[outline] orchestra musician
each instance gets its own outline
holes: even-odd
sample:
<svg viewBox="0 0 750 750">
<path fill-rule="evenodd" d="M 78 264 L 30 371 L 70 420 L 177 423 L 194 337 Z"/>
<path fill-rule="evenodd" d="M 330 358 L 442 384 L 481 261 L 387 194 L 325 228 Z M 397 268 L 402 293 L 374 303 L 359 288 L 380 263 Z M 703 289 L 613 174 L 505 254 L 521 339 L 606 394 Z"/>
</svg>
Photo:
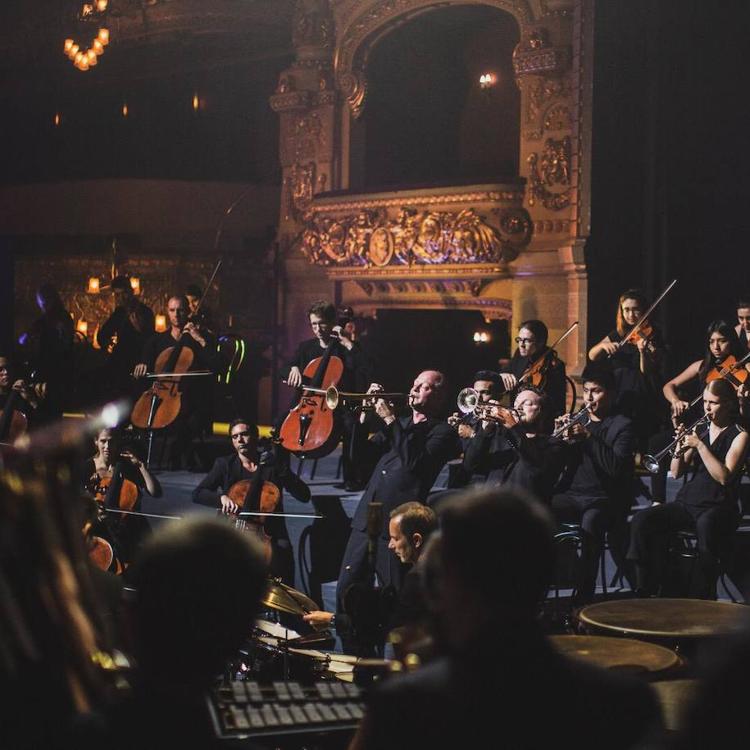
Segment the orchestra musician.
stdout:
<svg viewBox="0 0 750 750">
<path fill-rule="evenodd" d="M 482 433 L 491 427 L 494 423 L 477 415 L 476 411 L 468 413 L 454 412 L 447 421 L 456 428 L 461 444 L 464 458 L 460 461 L 452 461 L 449 467 L 449 477 L 448 486 L 449 490 L 461 488 L 469 484 L 481 483 L 486 480 L 486 472 L 482 473 L 482 467 L 474 467 L 470 470 L 466 463 L 467 450 L 474 440 L 482 440 Z M 499 374 L 488 370 L 482 370 L 475 373 L 472 388 L 476 392 L 478 400 L 477 406 L 481 407 L 491 401 L 499 400 L 503 392 L 504 388 Z"/>
<path fill-rule="evenodd" d="M 111 291 L 114 299 L 115 309 L 97 333 L 97 342 L 101 349 L 108 353 L 106 368 L 106 380 L 110 385 L 109 397 L 121 397 L 124 393 L 135 395 L 137 388 L 132 381 L 131 374 L 140 361 L 145 346 L 155 331 L 153 311 L 135 296 L 128 276 L 118 275 L 111 281 Z"/>
<path fill-rule="evenodd" d="M 747 297 L 742 297 L 737 303 L 737 313 L 738 323 L 735 329 L 741 345 L 746 349 L 750 349 L 750 303 Z"/>
<path fill-rule="evenodd" d="M 670 535 L 679 530 L 693 531 L 697 534 L 698 564 L 702 577 L 699 596 L 714 598 L 719 563 L 726 560 L 731 548 L 731 540 L 739 522 L 738 496 L 741 470 L 748 450 L 748 434 L 738 423 L 738 401 L 736 391 L 727 380 L 717 379 L 708 383 L 703 392 L 703 406 L 708 428 L 702 435 L 695 427 L 691 431 L 679 430 L 677 434 L 681 437 L 671 464 L 671 471 L 675 479 L 689 473 L 689 479 L 680 489 L 674 501 L 654 506 L 636 514 L 632 523 L 631 540 L 627 556 L 635 564 L 637 593 L 646 596 L 664 592 L 667 570 L 667 558 Z"/>
<path fill-rule="evenodd" d="M 16 402 L 15 410 L 19 411 L 25 418 L 27 423 L 31 418 L 38 404 L 38 398 L 36 390 L 28 385 L 23 379 L 14 379 L 13 370 L 10 358 L 0 353 L 0 411 L 4 412 L 10 396 L 15 390 L 21 396 L 21 400 Z M 0 436 L 1 443 L 8 436 Z M 10 415 L 8 419 L 10 425 Z"/>
<path fill-rule="evenodd" d="M 371 382 L 371 365 L 359 342 L 351 339 L 352 328 L 343 321 L 344 325 L 340 325 L 337 321 L 335 305 L 325 300 L 320 300 L 313 303 L 307 311 L 313 338 L 302 341 L 282 372 L 282 377 L 292 388 L 299 388 L 303 383 L 303 372 L 308 364 L 315 359 L 323 356 L 330 344 L 330 355 L 340 357 L 344 366 L 344 372 L 339 386 L 342 391 L 360 392 L 364 384 Z M 358 419 L 351 411 L 345 411 L 342 415 L 343 436 L 342 469 L 345 488 L 354 491 L 362 489 L 362 482 L 358 441 L 361 428 L 357 427 Z"/>
<path fill-rule="evenodd" d="M 523 375 L 540 358 L 548 353 L 548 328 L 542 321 L 532 319 L 521 323 L 518 335 L 515 339 L 517 347 L 509 363 L 499 373 L 506 391 L 510 392 L 514 398 Z M 549 395 L 555 416 L 565 412 L 566 390 L 566 379 L 565 362 L 550 354 L 542 388 Z"/>
<path fill-rule="evenodd" d="M 246 499 L 243 507 L 250 511 L 254 493 L 260 493 L 263 482 L 271 482 L 282 491 L 286 489 L 300 502 L 309 502 L 311 495 L 310 490 L 306 483 L 290 470 L 288 463 L 277 458 L 278 454 L 259 451 L 257 426 L 246 419 L 239 417 L 232 420 L 229 430 L 233 451 L 230 455 L 216 459 L 210 471 L 195 489 L 192 496 L 193 502 L 218 509 L 223 514 L 237 514 L 241 508 L 228 494 L 233 485 L 243 480 L 249 480 L 250 486 L 248 493 L 250 500 Z M 293 553 L 284 517 L 271 517 L 262 522 L 262 527 L 271 539 L 271 573 L 290 585 L 294 585 L 294 568 Z M 273 512 L 283 513 L 283 495 Z"/>
<path fill-rule="evenodd" d="M 172 435 L 169 445 L 167 459 L 170 469 L 188 468 L 192 470 L 200 468 L 201 457 L 196 454 L 192 445 L 192 440 L 211 431 L 213 407 L 212 376 L 186 378 L 181 385 L 182 401 L 180 414 L 171 427 Z M 158 357 L 164 351 L 175 346 L 179 340 L 192 351 L 194 357 L 189 371 L 216 371 L 217 359 L 214 339 L 208 334 L 204 335 L 196 324 L 188 321 L 188 303 L 184 297 L 177 295 L 169 298 L 167 308 L 169 327 L 167 331 L 153 335 L 146 344 L 133 373 L 136 378 L 140 378 L 153 371 Z"/>
<path fill-rule="evenodd" d="M 346 592 L 352 584 L 365 582 L 368 575 L 368 519 L 371 503 L 382 503 L 382 515 L 375 553 L 375 572 L 383 587 L 391 585 L 398 591 L 401 586 L 403 571 L 397 560 L 388 550 L 388 525 L 389 513 L 400 504 L 413 500 L 424 502 L 434 482 L 445 463 L 459 453 L 460 447 L 455 430 L 438 417 L 445 395 L 445 379 L 441 372 L 426 369 L 416 377 L 410 391 L 408 401 L 410 414 L 398 417 L 392 405 L 380 398 L 374 401 L 376 414 L 385 422 L 383 428 L 369 440 L 371 448 L 380 453 L 380 457 L 356 509 L 338 580 L 337 593 L 337 609 L 343 611 Z M 372 384 L 367 391 L 374 394 L 384 389 L 378 384 Z"/>
<path fill-rule="evenodd" d="M 644 323 L 634 342 L 628 338 L 631 331 L 640 321 L 648 306 L 644 293 L 637 289 L 629 289 L 622 293 L 618 300 L 615 328 L 589 350 L 589 359 L 594 362 L 609 360 L 614 371 L 615 380 L 614 409 L 633 420 L 639 449 L 645 450 L 648 438 L 656 432 L 664 421 L 661 401 L 657 395 L 663 381 L 662 370 L 665 348 L 661 334 L 649 321 Z"/>
<path fill-rule="evenodd" d="M 548 504 L 551 500 L 555 486 L 564 467 L 567 453 L 564 443 L 549 435 L 553 415 L 550 397 L 539 389 L 530 386 L 520 389 L 511 410 L 495 406 L 490 410 L 492 421 L 482 420 L 477 429 L 477 435 L 469 442 L 464 455 L 464 467 L 472 474 L 485 474 L 487 483 L 523 488 Z"/>
<path fill-rule="evenodd" d="M 94 438 L 95 455 L 84 463 L 81 475 L 84 480 L 84 488 L 93 494 L 101 504 L 113 509 L 121 508 L 138 513 L 141 508 L 141 496 L 143 492 L 154 498 L 161 497 L 162 491 L 159 481 L 149 470 L 144 461 L 129 447 L 123 445 L 122 431 L 104 427 Z M 120 561 L 126 564 L 131 562 L 150 529 L 146 520 L 142 517 L 113 513 L 105 513 L 103 533 L 112 544 Z M 125 497 L 132 488 L 134 484 L 135 496 L 125 509 Z M 119 496 L 111 496 L 110 492 L 116 492 L 118 483 L 122 488 Z"/>
<path fill-rule="evenodd" d="M 406 569 L 402 587 L 395 598 L 387 625 L 388 630 L 398 627 L 417 625 L 427 616 L 420 578 L 420 571 L 416 566 L 425 548 L 426 543 L 438 527 L 437 516 L 431 508 L 417 501 L 411 501 L 398 506 L 390 512 L 388 528 L 389 536 L 388 548 Z M 335 627 L 341 632 L 346 633 L 350 627 L 350 619 L 346 613 L 340 612 L 313 611 L 303 616 L 303 620 L 313 626 Z"/>
<path fill-rule="evenodd" d="M 57 289 L 51 283 L 42 283 L 36 293 L 36 301 L 41 313 L 28 330 L 19 337 L 21 355 L 28 364 L 27 370 L 34 375 L 34 379 L 37 384 L 45 384 L 43 388 L 44 398 L 39 398 L 34 420 L 37 425 L 54 421 L 62 416 L 65 397 L 69 394 L 73 379 L 72 365 L 72 355 L 74 339 L 74 325 L 72 317 L 65 308 Z"/>
<path fill-rule="evenodd" d="M 216 337 L 216 326 L 214 322 L 212 311 L 204 304 L 200 304 L 203 297 L 203 293 L 200 287 L 195 284 L 189 284 L 185 290 L 185 297 L 188 303 L 189 313 L 188 318 L 190 322 L 196 324 L 202 334 L 206 336 Z"/>
<path fill-rule="evenodd" d="M 603 365 L 589 364 L 582 374 L 583 386 L 583 401 L 588 410 L 589 423 L 577 419 L 561 436 L 570 445 L 567 464 L 552 499 L 552 510 L 559 523 L 579 523 L 582 531 L 581 580 L 577 593 L 578 600 L 586 602 L 594 595 L 599 558 L 603 550 L 604 533 L 610 533 L 613 555 L 620 552 L 628 513 L 633 501 L 633 485 L 635 438 L 632 420 L 614 411 L 615 379 L 611 370 Z M 571 419 L 566 415 L 560 419 L 562 425 Z"/>
</svg>

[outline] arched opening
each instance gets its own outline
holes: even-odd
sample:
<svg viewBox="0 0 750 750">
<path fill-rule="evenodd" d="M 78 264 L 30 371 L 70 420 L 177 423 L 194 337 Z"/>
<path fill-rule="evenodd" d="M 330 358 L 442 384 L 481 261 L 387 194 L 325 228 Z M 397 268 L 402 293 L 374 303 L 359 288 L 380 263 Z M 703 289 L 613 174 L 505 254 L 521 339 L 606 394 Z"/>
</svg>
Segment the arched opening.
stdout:
<svg viewBox="0 0 750 750">
<path fill-rule="evenodd" d="M 518 177 L 520 93 L 513 76 L 512 52 L 519 39 L 518 24 L 510 14 L 488 6 L 470 5 L 440 8 L 421 15 L 400 26 L 379 41 L 370 54 L 366 71 L 368 86 L 367 100 L 363 116 L 352 124 L 350 189 L 357 190 L 413 186 L 496 182 Z"/>
</svg>

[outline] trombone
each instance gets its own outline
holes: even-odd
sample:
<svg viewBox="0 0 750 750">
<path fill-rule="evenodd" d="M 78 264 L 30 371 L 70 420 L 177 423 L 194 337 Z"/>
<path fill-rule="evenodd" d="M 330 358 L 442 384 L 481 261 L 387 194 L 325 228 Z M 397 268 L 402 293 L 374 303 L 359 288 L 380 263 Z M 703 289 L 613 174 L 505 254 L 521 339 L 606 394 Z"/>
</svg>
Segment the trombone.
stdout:
<svg viewBox="0 0 750 750">
<path fill-rule="evenodd" d="M 339 391 L 336 387 L 332 385 L 327 388 L 318 388 L 302 385 L 301 388 L 303 392 L 325 395 L 326 406 L 332 411 L 336 409 L 342 401 L 362 401 L 362 408 L 372 408 L 371 404 L 365 402 L 381 399 L 389 401 L 406 399 L 409 394 L 401 393 L 375 392 L 373 393 L 356 393 Z"/>
<path fill-rule="evenodd" d="M 686 447 L 678 445 L 685 435 L 698 429 L 702 425 L 709 423 L 709 416 L 704 414 L 691 425 L 678 433 L 678 435 L 671 442 L 655 455 L 649 454 L 645 454 L 641 460 L 642 465 L 651 473 L 658 474 L 660 461 L 668 454 L 673 458 L 679 457 L 686 451 Z"/>
<path fill-rule="evenodd" d="M 457 409 L 465 415 L 472 414 L 483 420 L 499 422 L 505 424 L 509 415 L 516 422 L 521 421 L 518 412 L 514 409 L 508 409 L 500 405 L 498 401 L 491 400 L 486 402 L 481 402 L 480 397 L 477 391 L 470 387 L 468 387 L 459 392 L 457 399 Z M 495 410 L 500 410 L 498 415 Z"/>
<path fill-rule="evenodd" d="M 566 420 L 564 424 L 560 424 L 554 431 L 550 437 L 557 438 L 561 436 L 572 426 L 579 423 L 585 426 L 591 421 L 590 412 L 589 414 L 592 403 L 586 403 L 580 410 L 571 416 L 565 415 L 560 418 Z"/>
</svg>

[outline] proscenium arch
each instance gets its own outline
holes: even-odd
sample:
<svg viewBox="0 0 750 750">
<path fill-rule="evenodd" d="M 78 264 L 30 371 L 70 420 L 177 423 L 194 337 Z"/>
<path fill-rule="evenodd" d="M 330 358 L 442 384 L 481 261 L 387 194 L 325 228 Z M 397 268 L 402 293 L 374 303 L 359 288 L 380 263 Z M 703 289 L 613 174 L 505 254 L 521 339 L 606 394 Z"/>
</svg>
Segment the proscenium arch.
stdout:
<svg viewBox="0 0 750 750">
<path fill-rule="evenodd" d="M 539 6 L 539 0 L 446 0 L 439 2 L 433 0 L 392 0 L 387 4 L 380 0 L 371 0 L 368 7 L 346 24 L 337 44 L 334 55 L 334 70 L 336 82 L 344 102 L 340 114 L 342 154 L 338 170 L 338 188 L 349 188 L 350 174 L 349 153 L 351 118 L 359 116 L 365 103 L 366 93 L 365 69 L 370 52 L 382 38 L 399 26 L 423 14 L 451 6 L 487 6 L 511 14 L 518 24 L 521 38 L 526 30 L 542 13 L 542 9 L 530 5 Z"/>
</svg>

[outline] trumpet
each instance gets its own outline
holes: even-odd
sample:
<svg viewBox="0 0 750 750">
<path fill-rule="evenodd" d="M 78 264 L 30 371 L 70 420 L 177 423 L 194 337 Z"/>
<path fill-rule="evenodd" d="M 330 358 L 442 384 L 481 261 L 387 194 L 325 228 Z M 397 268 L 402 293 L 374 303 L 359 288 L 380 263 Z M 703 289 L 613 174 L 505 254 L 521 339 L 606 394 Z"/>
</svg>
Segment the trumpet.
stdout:
<svg viewBox="0 0 750 750">
<path fill-rule="evenodd" d="M 555 429 L 551 437 L 557 438 L 564 434 L 570 427 L 576 424 L 581 424 L 585 426 L 591 421 L 590 410 L 592 403 L 586 403 L 579 411 L 572 415 L 563 415 L 560 419 L 566 421 Z"/>
<path fill-rule="evenodd" d="M 324 395 L 327 407 L 332 411 L 336 409 L 343 401 L 362 401 L 362 408 L 373 408 L 374 400 L 383 399 L 388 401 L 403 400 L 407 399 L 409 394 L 401 393 L 377 392 L 371 393 L 356 393 L 339 391 L 334 385 L 327 388 L 316 388 L 303 385 L 301 387 L 304 392 Z M 366 402 L 373 402 L 371 405 Z"/>
<path fill-rule="evenodd" d="M 645 454 L 641 460 L 642 465 L 651 473 L 658 473 L 660 461 L 668 454 L 673 458 L 679 457 L 687 450 L 686 446 L 679 444 L 683 437 L 687 434 L 698 429 L 702 425 L 709 423 L 709 416 L 704 414 L 701 418 L 697 419 L 693 424 L 679 432 L 677 436 L 671 442 L 655 455 L 649 454 Z"/>
<path fill-rule="evenodd" d="M 499 422 L 507 426 L 509 422 L 513 424 L 521 421 L 519 413 L 514 409 L 509 409 L 501 406 L 498 401 L 491 400 L 481 403 L 479 395 L 475 389 L 469 387 L 464 389 L 458 394 L 457 401 L 457 407 L 459 411 L 466 415 L 472 414 L 483 420 Z"/>
</svg>

